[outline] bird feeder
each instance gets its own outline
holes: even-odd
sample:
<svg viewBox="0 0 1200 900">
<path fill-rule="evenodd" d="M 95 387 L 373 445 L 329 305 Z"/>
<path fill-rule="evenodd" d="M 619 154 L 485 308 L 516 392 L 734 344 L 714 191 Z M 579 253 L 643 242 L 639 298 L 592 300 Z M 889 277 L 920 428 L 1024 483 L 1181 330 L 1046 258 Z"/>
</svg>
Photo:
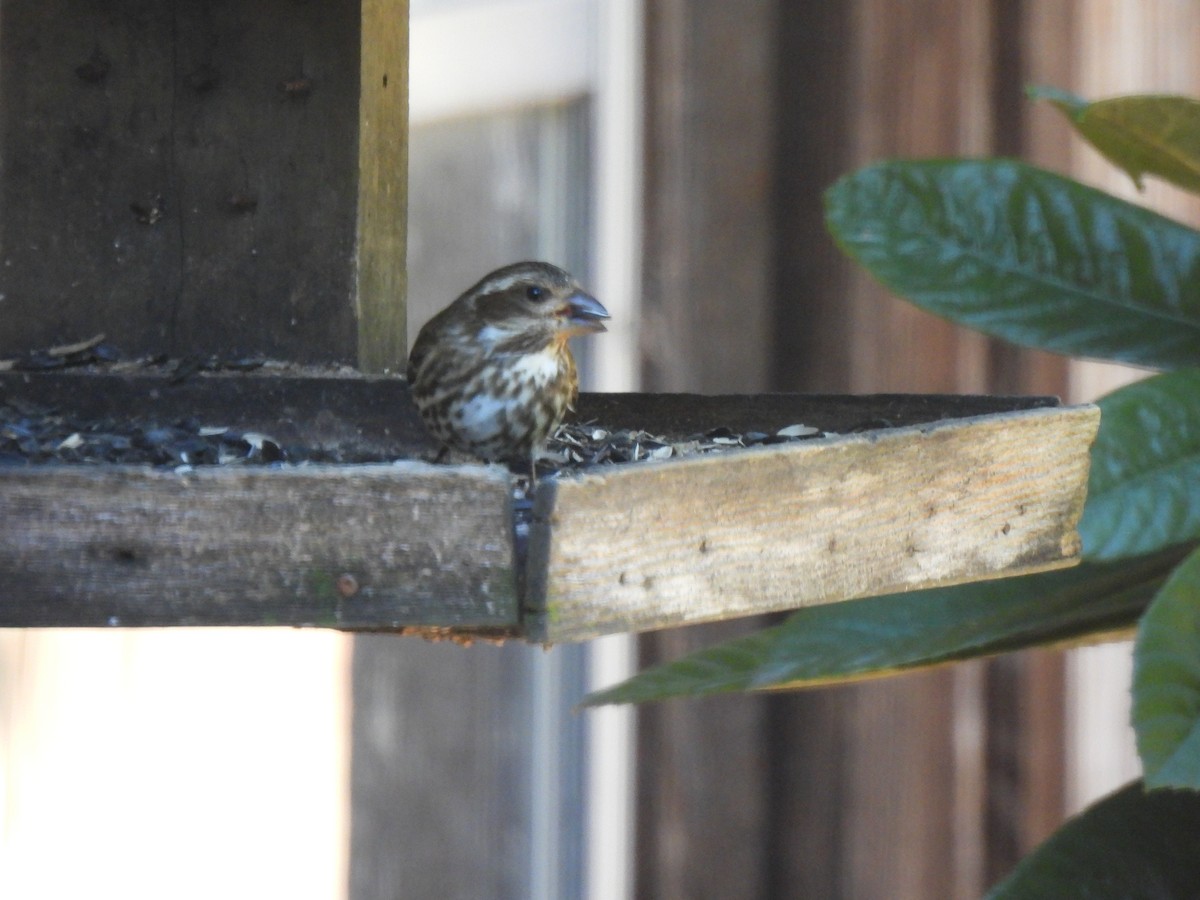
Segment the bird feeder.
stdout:
<svg viewBox="0 0 1200 900">
<path fill-rule="evenodd" d="M 611 429 L 634 428 L 679 442 L 717 427 L 767 433 L 801 423 L 821 432 L 809 440 L 567 471 L 541 481 L 529 511 L 514 503 L 516 477 L 500 466 L 431 464 L 412 458 L 432 448 L 400 378 L 298 374 L 199 374 L 178 383 L 162 373 L 0 374 L 0 401 L 55 410 L 56 415 L 108 420 L 129 411 L 162 423 L 186 419 L 269 437 L 283 447 L 298 441 L 332 458 L 373 458 L 371 463 L 146 467 L 62 464 L 0 467 L 0 626 L 287 625 L 414 632 L 437 636 L 518 638 L 550 643 L 770 612 L 893 592 L 1053 569 L 1078 561 L 1077 524 L 1085 496 L 1088 454 L 1100 415 L 1094 406 L 1060 406 L 1052 399 L 948 396 L 802 396 L 583 395 L 577 418 Z"/>
<path fill-rule="evenodd" d="M 513 476 L 504 468 L 422 462 L 431 445 L 399 378 L 285 368 L 248 374 L 100 369 L 92 372 L 0 372 L 0 401 L 95 420 L 124 416 L 265 435 L 280 448 L 302 442 L 334 462 L 274 466 L 0 465 L 0 626 L 289 625 L 570 641 L 1069 565 L 1079 557 L 1078 523 L 1097 409 L 1029 398 L 584 395 L 577 415 L 608 429 L 640 429 L 674 443 L 718 427 L 774 434 L 796 424 L 820 433 L 811 440 L 565 472 L 540 484 L 529 510 L 516 504 Z M 29 0 L 6 0 L 2 35 L 5 234 L 3 355 L 107 330 L 132 354 L 220 355 L 240 346 L 298 363 L 351 362 L 364 371 L 400 370 L 404 357 L 407 22 L 405 3 L 179 5 L 77 4 L 60 16 Z"/>
</svg>

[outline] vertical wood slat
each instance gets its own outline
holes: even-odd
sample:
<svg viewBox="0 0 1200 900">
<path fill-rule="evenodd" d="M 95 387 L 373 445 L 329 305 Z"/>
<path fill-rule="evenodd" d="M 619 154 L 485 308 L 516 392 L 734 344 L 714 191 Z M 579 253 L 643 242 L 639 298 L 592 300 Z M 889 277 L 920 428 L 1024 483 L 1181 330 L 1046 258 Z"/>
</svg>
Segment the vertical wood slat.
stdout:
<svg viewBox="0 0 1200 900">
<path fill-rule="evenodd" d="M 358 326 L 358 369 L 368 372 L 399 371 L 403 366 L 407 354 L 406 242 L 407 230 L 408 0 L 361 0 L 362 25 L 358 149 L 358 206 L 355 298 Z"/>
<path fill-rule="evenodd" d="M 986 739 L 986 795 L 982 876 L 984 885 L 994 884 L 1063 822 L 1066 814 L 1065 653 L 1048 651 L 1030 651 L 983 662 Z M 1077 3 L 997 3 L 993 49 L 999 74 L 993 86 L 993 154 L 1018 157 L 1057 171 L 1069 171 L 1071 132 L 1063 118 L 1024 97 L 1022 84 L 1048 84 L 1075 90 Z M 994 342 L 990 354 L 989 388 L 993 390 L 1066 395 L 1069 362 L 1063 357 Z"/>
<path fill-rule="evenodd" d="M 846 155 L 855 124 L 838 98 L 849 98 L 855 74 L 847 58 L 857 33 L 854 3 L 781 3 L 776 77 L 779 94 L 776 144 L 778 200 L 775 216 L 776 326 L 771 387 L 792 390 L 845 390 L 852 381 L 852 348 L 859 330 L 844 299 L 857 276 L 852 264 L 836 247 L 824 227 L 823 192 L 830 183 L 853 168 Z M 846 752 L 855 701 L 867 687 L 839 687 L 771 697 L 765 709 L 763 735 L 773 787 L 763 865 L 769 868 L 761 897 L 850 897 L 850 856 L 845 814 L 855 776 Z"/>
<path fill-rule="evenodd" d="M 771 173 L 774 149 L 774 40 L 777 5 L 771 0 L 725 3 L 662 0 L 645 5 L 645 263 L 642 334 L 643 388 L 650 391 L 753 392 L 764 389 L 771 361 L 772 225 Z M 770 781 L 763 735 L 767 698 L 741 697 L 684 705 L 639 709 L 635 891 L 638 897 L 762 896 L 769 879 L 762 854 L 768 843 Z M 737 623 L 668 631 L 639 639 L 639 668 L 758 627 L 760 619 Z"/>
<path fill-rule="evenodd" d="M 835 245 L 824 226 L 823 191 L 851 168 L 846 152 L 852 124 L 843 103 L 830 101 L 849 95 L 853 72 L 846 60 L 846 48 L 853 44 L 852 4 L 841 3 L 781 3 L 777 34 L 781 49 L 776 69 L 778 130 L 774 137 L 777 165 L 773 177 L 777 201 L 773 213 L 775 260 L 771 388 L 792 391 L 844 391 L 851 380 L 851 346 L 856 332 L 844 298 L 856 273 L 853 264 Z"/>
<path fill-rule="evenodd" d="M 883 0 L 856 0 L 852 57 L 857 61 L 847 104 L 852 119 L 848 141 L 852 153 L 842 161 L 847 170 L 889 157 L 923 157 L 987 152 L 989 59 L 979 48 L 986 45 L 990 24 L 981 4 L 965 4 L 949 0 L 921 0 L 898 7 Z M 854 326 L 850 348 L 850 391 L 861 392 L 884 389 L 922 392 L 956 390 L 970 392 L 981 388 L 973 361 L 985 351 L 983 339 L 896 298 L 857 267 L 847 301 Z"/>
<path fill-rule="evenodd" d="M 531 822 L 529 749 L 513 725 L 527 723 L 531 700 L 527 674 L 529 647 L 470 647 L 398 640 L 385 634 L 354 638 L 351 788 L 352 801 L 349 897 L 353 900 L 391 900 L 400 896 L 460 899 L 483 897 L 512 898 L 529 896 Z M 483 685 L 502 685 L 507 689 L 480 692 Z"/>
<path fill-rule="evenodd" d="M 665 0 L 647 6 L 647 140 L 645 257 L 653 263 L 647 268 L 643 304 L 643 352 L 646 390 L 684 389 L 705 393 L 752 392 L 763 388 L 770 360 L 771 169 L 773 161 L 773 55 L 774 4 L 769 0 L 700 4 L 684 0 Z"/>
<path fill-rule="evenodd" d="M 1027 651 L 984 662 L 987 735 L 987 801 L 984 824 L 986 837 L 983 875 L 986 886 L 994 884 L 1011 872 L 1014 865 L 1054 831 L 1065 819 L 1065 669 L 1063 652 Z"/>
</svg>

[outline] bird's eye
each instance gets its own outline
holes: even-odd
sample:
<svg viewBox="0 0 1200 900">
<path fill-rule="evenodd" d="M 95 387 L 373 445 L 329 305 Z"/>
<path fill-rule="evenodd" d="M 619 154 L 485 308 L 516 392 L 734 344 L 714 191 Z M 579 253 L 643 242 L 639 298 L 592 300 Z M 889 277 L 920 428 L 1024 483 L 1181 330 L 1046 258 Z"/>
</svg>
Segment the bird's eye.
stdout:
<svg viewBox="0 0 1200 900">
<path fill-rule="evenodd" d="M 533 285 L 526 288 L 526 297 L 531 301 L 540 301 L 545 299 L 547 295 L 545 289 L 542 287 Z"/>
</svg>

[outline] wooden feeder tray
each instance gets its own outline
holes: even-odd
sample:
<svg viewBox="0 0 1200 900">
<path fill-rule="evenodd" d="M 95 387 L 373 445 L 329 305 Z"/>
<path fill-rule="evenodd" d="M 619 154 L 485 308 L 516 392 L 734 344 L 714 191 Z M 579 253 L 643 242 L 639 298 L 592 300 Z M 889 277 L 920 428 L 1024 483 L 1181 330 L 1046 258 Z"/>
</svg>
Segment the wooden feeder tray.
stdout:
<svg viewBox="0 0 1200 900">
<path fill-rule="evenodd" d="M 1095 406 L 1060 406 L 1055 399 L 957 396 L 682 395 L 592 394 L 581 397 L 577 419 L 681 440 L 716 427 L 765 432 L 800 423 L 831 433 L 823 438 L 666 460 L 568 471 L 539 483 L 527 530 L 514 528 L 514 476 L 499 466 L 431 464 L 411 459 L 432 449 L 402 380 L 384 377 L 259 374 L 199 374 L 177 384 L 157 373 L 0 374 L 0 399 L 13 398 L 82 416 L 135 415 L 169 421 L 189 417 L 334 451 L 341 457 L 401 461 L 334 465 L 197 467 L 186 470 L 100 465 L 0 466 L 0 626 L 289 625 L 523 638 L 552 644 L 1068 566 L 1079 559 L 1077 524 L 1085 497 L 1089 451 L 1100 417 Z"/>
</svg>

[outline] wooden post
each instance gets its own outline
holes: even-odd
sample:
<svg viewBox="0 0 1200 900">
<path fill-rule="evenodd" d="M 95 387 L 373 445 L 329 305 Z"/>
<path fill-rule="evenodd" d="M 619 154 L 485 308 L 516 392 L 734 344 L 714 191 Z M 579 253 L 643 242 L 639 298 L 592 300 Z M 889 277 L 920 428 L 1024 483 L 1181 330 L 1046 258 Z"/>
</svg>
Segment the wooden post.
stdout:
<svg viewBox="0 0 1200 900">
<path fill-rule="evenodd" d="M 358 368 L 365 372 L 401 371 L 407 353 L 406 332 L 407 322 L 406 265 L 408 148 L 407 135 L 408 90 L 408 0 L 362 0 L 361 61 L 359 112 L 359 148 L 357 272 Z"/>
<path fill-rule="evenodd" d="M 407 0 L 254 0 L 244 3 L 137 0 L 0 0 L 0 359 L 103 334 L 127 356 L 265 356 L 298 362 L 355 364 L 372 371 L 397 370 L 404 358 L 407 59 Z M 268 577 L 265 591 L 325 594 L 334 618 L 336 604 L 368 599 L 352 613 L 374 616 L 362 581 L 341 579 L 328 551 L 357 528 L 383 539 L 400 524 L 405 507 L 433 511 L 422 499 L 409 506 L 400 497 L 418 486 L 390 467 L 324 495 L 277 506 L 263 497 L 263 473 L 206 472 L 190 483 L 233 488 L 225 504 L 196 503 L 183 480 L 132 472 L 117 493 L 130 516 L 175 521 L 152 539 L 177 540 L 185 555 L 210 568 L 215 601 L 226 590 L 243 602 L 265 583 L 229 584 L 227 574 L 263 551 L 299 554 L 294 561 L 327 570 L 306 584 Z M 473 509 L 493 512 L 475 560 L 492 555 L 511 610 L 508 482 L 492 474 L 487 505 L 471 490 Z M 227 509 L 271 524 L 231 559 L 228 545 L 206 559 L 189 508 L 234 532 Z M 81 506 L 78 492 L 54 503 L 55 492 L 12 488 L 8 500 L 45 509 L 43 525 Z M 170 551 L 152 562 L 135 546 L 115 547 L 100 569 L 148 572 L 172 568 Z M 333 870 L 344 855 L 336 840 L 342 810 L 317 810 L 333 839 L 324 848 Z M 301 425 L 318 426 L 344 396 L 334 385 Z M 295 487 L 306 493 L 321 480 L 318 472 L 296 473 Z M 377 404 L 374 415 L 401 421 L 404 410 Z M 339 652 L 321 676 L 336 686 L 344 677 L 334 666 Z M 426 542 L 431 574 L 444 548 Z M 60 484 L 88 482 L 94 475 L 78 470 Z M 100 394 L 104 384 L 84 381 L 81 393 Z M 135 398 L 129 406 L 152 405 L 152 393 Z M 62 535 L 42 534 L 41 553 Z M 211 617 L 220 603 L 205 602 L 200 616 Z M 184 603 L 178 625 L 197 611 Z M 265 398 L 234 405 L 243 413 Z M 163 487 L 179 501 L 161 504 Z"/>
</svg>

